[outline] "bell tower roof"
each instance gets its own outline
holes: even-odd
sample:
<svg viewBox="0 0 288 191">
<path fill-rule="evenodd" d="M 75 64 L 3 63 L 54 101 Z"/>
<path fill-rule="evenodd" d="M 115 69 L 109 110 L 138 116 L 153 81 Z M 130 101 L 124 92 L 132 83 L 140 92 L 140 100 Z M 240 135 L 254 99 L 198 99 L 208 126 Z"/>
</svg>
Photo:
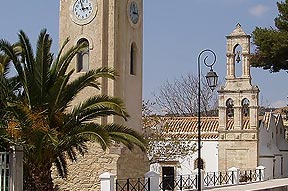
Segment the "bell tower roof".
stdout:
<svg viewBox="0 0 288 191">
<path fill-rule="evenodd" d="M 236 27 L 233 31 L 229 36 L 233 36 L 246 35 L 246 34 L 243 30 L 240 23 L 239 22 L 236 26 Z"/>
</svg>

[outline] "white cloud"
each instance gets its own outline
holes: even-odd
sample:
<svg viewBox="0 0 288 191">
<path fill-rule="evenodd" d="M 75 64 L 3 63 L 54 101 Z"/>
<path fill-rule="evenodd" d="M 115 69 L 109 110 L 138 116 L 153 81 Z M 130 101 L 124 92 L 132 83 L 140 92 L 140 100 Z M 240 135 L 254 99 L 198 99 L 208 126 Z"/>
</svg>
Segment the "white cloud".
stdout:
<svg viewBox="0 0 288 191">
<path fill-rule="evenodd" d="M 268 7 L 261 4 L 259 4 L 255 6 L 250 8 L 249 10 L 250 14 L 254 15 L 255 16 L 260 17 L 266 13 L 269 9 Z"/>
</svg>

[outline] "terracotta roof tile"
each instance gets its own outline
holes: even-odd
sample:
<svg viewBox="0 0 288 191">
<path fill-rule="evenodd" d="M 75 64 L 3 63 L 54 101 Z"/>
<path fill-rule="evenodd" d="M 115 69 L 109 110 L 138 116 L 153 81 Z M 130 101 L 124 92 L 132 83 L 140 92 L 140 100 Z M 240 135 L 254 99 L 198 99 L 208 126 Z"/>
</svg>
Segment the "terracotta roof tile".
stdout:
<svg viewBox="0 0 288 191">
<path fill-rule="evenodd" d="M 198 118 L 196 117 L 163 117 L 162 120 L 165 127 L 165 131 L 164 136 L 170 137 L 172 136 L 176 138 L 183 139 L 197 139 L 198 135 Z M 201 139 L 217 139 L 219 135 L 218 133 L 219 125 L 218 117 L 201 117 Z M 227 124 L 227 129 L 229 130 L 233 129 L 234 123 L 233 118 L 229 118 Z M 250 127 L 248 118 L 247 118 L 245 119 L 244 120 L 244 128 L 242 129 L 249 129 Z"/>
</svg>

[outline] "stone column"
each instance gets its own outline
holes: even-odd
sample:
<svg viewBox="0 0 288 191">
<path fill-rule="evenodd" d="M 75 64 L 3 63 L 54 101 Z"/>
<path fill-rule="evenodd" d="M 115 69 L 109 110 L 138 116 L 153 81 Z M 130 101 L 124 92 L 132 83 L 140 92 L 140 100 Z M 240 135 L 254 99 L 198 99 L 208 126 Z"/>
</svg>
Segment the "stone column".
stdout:
<svg viewBox="0 0 288 191">
<path fill-rule="evenodd" d="M 249 58 L 250 54 L 248 53 L 242 53 L 243 59 L 242 63 L 243 65 L 243 71 L 242 75 L 243 73 L 242 77 L 245 78 L 250 78 L 250 67 Z"/>
<path fill-rule="evenodd" d="M 241 106 L 237 103 L 239 102 L 238 98 L 237 101 L 235 98 L 234 103 L 235 103 L 234 108 L 234 130 L 241 130 L 241 123 L 242 119 L 241 112 Z"/>
<path fill-rule="evenodd" d="M 219 131 L 221 131 L 226 130 L 227 126 L 227 120 L 226 111 L 226 107 L 224 106 L 220 106 L 222 107 L 218 107 L 219 113 Z"/>
<path fill-rule="evenodd" d="M 256 168 L 256 172 L 258 175 L 256 181 L 262 181 L 267 180 L 267 177 L 265 177 L 265 167 L 263 166 L 259 166 L 257 167 Z"/>
<path fill-rule="evenodd" d="M 114 191 L 114 185 L 115 175 L 108 173 L 110 172 L 106 172 L 104 173 L 99 176 L 101 184 L 100 189 L 102 191 Z"/>
<path fill-rule="evenodd" d="M 146 173 L 145 176 L 146 180 L 145 178 L 145 184 L 147 180 L 148 182 L 148 178 L 150 178 L 150 190 L 149 188 L 145 188 L 148 190 L 153 191 L 158 191 L 160 190 L 159 186 L 160 182 L 159 179 L 160 181 L 160 174 L 157 173 L 153 171 L 150 171 Z"/>
<path fill-rule="evenodd" d="M 11 159 L 10 158 L 11 176 L 11 181 L 10 191 L 18 191 L 23 190 L 23 147 L 21 146 L 13 146 L 12 149 L 12 151 L 10 155 Z"/>
<path fill-rule="evenodd" d="M 231 174 L 231 181 L 230 179 L 229 184 L 231 183 L 232 184 L 239 184 L 240 170 L 241 169 L 234 167 L 232 167 L 228 169 L 229 177 Z"/>
<path fill-rule="evenodd" d="M 235 77 L 235 64 L 234 57 L 235 59 L 235 54 L 229 53 L 226 54 L 227 57 L 226 62 L 227 62 L 227 66 L 226 79 L 234 79 Z"/>
</svg>

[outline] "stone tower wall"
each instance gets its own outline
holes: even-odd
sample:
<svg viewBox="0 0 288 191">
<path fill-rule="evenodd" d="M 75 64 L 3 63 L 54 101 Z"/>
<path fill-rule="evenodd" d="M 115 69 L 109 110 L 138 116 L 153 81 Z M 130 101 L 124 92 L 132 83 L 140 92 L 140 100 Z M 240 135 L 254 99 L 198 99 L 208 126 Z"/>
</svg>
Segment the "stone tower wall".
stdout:
<svg viewBox="0 0 288 191">
<path fill-rule="evenodd" d="M 257 159 L 258 155 L 257 140 L 240 140 L 236 141 L 233 139 L 237 139 L 238 135 L 231 135 L 229 134 L 225 136 L 230 138 L 234 140 L 229 141 L 227 140 L 223 141 L 219 140 L 219 161 L 218 168 L 219 166 L 219 171 L 228 171 L 226 170 L 232 167 L 242 168 L 240 169 L 244 170 L 253 169 L 258 166 L 258 161 Z M 241 134 L 239 133 L 240 136 L 249 136 L 249 134 Z"/>
<path fill-rule="evenodd" d="M 89 69 L 93 69 L 105 66 L 114 68 L 119 75 L 115 81 L 103 79 L 101 83 L 101 92 L 91 88 L 86 88 L 75 100 L 74 105 L 93 95 L 101 93 L 122 98 L 124 102 L 130 117 L 126 123 L 122 118 L 112 117 L 100 120 L 102 123 L 111 122 L 124 124 L 129 127 L 140 132 L 142 131 L 142 120 L 141 116 L 142 110 L 142 67 L 143 45 L 143 0 L 134 0 L 139 7 L 140 15 L 138 23 L 133 25 L 129 19 L 128 6 L 132 0 L 91 0 L 93 4 L 97 4 L 97 13 L 95 17 L 91 22 L 83 24 L 75 23 L 71 18 L 71 7 L 75 0 L 60 0 L 59 29 L 59 41 L 61 45 L 68 36 L 70 40 L 67 48 L 77 44 L 81 38 L 87 39 L 89 43 Z M 113 147 L 104 152 L 96 143 L 89 143 L 89 153 L 83 157 L 79 157 L 78 162 L 69 165 L 69 177 L 65 180 L 61 180 L 55 173 L 54 180 L 55 184 L 59 185 L 62 190 L 100 190 L 99 185 L 99 175 L 104 172 L 108 172 L 116 174 L 118 178 L 130 178 L 143 177 L 145 173 L 149 170 L 149 166 L 146 154 L 136 149 L 132 152 L 124 147 Z M 130 52 L 132 43 L 135 43 L 137 49 L 136 60 L 137 61 L 135 75 L 130 75 Z M 76 68 L 76 59 L 73 59 L 70 69 Z M 82 72 L 74 74 L 73 78 L 82 74 Z"/>
<path fill-rule="evenodd" d="M 226 81 L 225 86 L 221 87 L 218 92 L 219 94 L 219 149 L 218 162 L 220 171 L 225 171 L 232 166 L 244 169 L 251 169 L 256 168 L 258 161 L 258 123 L 259 91 L 258 87 L 251 84 L 250 65 L 249 59 L 250 51 L 250 35 L 247 35 L 242 29 L 240 24 L 237 24 L 236 28 L 230 35 L 226 36 L 227 40 L 226 53 L 227 61 L 226 68 L 227 66 Z M 242 74 L 240 77 L 236 77 L 235 72 L 235 64 L 241 64 L 236 62 L 236 47 L 241 45 L 242 49 L 240 55 L 242 67 Z M 228 117 L 227 112 L 227 106 L 226 104 L 228 99 L 232 99 L 233 101 L 234 117 Z M 245 98 L 249 100 L 249 115 L 244 118 L 243 111 L 243 107 L 242 102 Z M 233 127 L 228 127 L 228 121 L 233 121 Z"/>
</svg>

